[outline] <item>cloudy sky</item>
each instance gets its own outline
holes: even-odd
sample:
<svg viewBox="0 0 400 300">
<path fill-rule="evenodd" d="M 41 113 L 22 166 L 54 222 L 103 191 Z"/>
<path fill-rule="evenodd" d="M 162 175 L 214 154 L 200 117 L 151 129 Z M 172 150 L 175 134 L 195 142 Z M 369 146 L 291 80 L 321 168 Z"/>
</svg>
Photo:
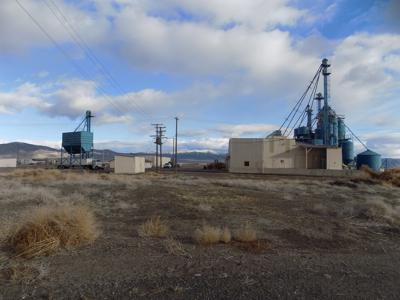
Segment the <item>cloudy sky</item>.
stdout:
<svg viewBox="0 0 400 300">
<path fill-rule="evenodd" d="M 185 0 L 1 0 L 0 6 L 0 142 L 22 141 L 59 147 L 62 132 L 74 130 L 88 108 L 94 112 L 95 147 L 133 152 L 153 150 L 151 123 L 165 123 L 168 138 L 174 135 L 174 116 L 180 117 L 181 150 L 208 150 L 226 152 L 229 137 L 263 137 L 279 126 L 304 91 L 318 67 L 322 58 L 327 57 L 332 63 L 331 88 L 331 104 L 339 114 L 345 115 L 347 123 L 371 149 L 390 157 L 400 157 L 400 0 Z"/>
</svg>

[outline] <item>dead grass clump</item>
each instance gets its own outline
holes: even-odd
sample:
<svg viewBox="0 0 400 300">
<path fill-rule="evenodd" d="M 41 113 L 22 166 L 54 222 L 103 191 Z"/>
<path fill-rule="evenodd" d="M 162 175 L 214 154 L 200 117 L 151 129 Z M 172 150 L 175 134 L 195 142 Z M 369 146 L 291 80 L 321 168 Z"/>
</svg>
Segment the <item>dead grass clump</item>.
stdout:
<svg viewBox="0 0 400 300">
<path fill-rule="evenodd" d="M 221 230 L 219 227 L 215 227 L 208 225 L 204 224 L 201 228 L 197 228 L 194 233 L 193 238 L 194 239 L 196 243 L 203 245 L 208 245 L 215 244 L 219 242 L 221 237 Z"/>
<path fill-rule="evenodd" d="M 231 242 L 232 237 L 231 232 L 229 228 L 225 226 L 222 230 L 220 238 L 220 242 L 221 241 L 225 243 L 227 243 Z"/>
<path fill-rule="evenodd" d="M 172 255 L 179 256 L 188 256 L 188 254 L 183 245 L 178 241 L 171 237 L 172 238 L 167 238 L 164 242 L 164 246 L 167 252 Z"/>
<path fill-rule="evenodd" d="M 365 218 L 370 220 L 381 221 L 387 221 L 393 225 L 400 224 L 400 205 L 392 205 L 383 201 L 373 200 L 369 200 L 361 204 L 359 203 L 354 210 L 356 211 L 357 217 L 361 218 Z"/>
<path fill-rule="evenodd" d="M 234 235 L 234 239 L 241 242 L 252 242 L 257 240 L 257 234 L 255 229 L 251 226 L 249 222 L 247 222 L 247 223 L 237 230 L 235 231 Z"/>
<path fill-rule="evenodd" d="M 153 217 L 141 225 L 138 230 L 139 235 L 143 237 L 165 237 L 167 234 L 169 229 L 167 225 L 164 221 L 161 220 L 160 216 L 156 216 L 158 217 Z"/>
<path fill-rule="evenodd" d="M 7 240 L 9 245 L 18 257 L 30 258 L 42 255 L 47 255 L 56 251 L 60 248 L 66 248 L 88 243 L 94 241 L 98 234 L 95 218 L 93 214 L 87 208 L 80 206 L 61 206 L 59 207 L 47 207 L 39 208 L 26 214 L 23 223 L 18 225 L 9 236 Z"/>
<path fill-rule="evenodd" d="M 400 187 L 400 168 L 388 169 L 382 172 L 376 172 L 366 166 L 362 166 L 361 169 L 364 172 L 364 176 L 366 176 L 371 179 L 379 181 L 382 183 L 388 183 L 394 186 Z"/>
</svg>

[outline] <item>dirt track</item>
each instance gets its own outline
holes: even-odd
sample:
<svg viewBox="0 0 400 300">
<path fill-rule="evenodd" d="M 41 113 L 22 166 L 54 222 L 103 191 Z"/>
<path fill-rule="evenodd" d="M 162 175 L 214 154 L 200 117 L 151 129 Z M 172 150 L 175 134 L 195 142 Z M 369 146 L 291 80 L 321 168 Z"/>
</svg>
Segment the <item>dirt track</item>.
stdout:
<svg viewBox="0 0 400 300">
<path fill-rule="evenodd" d="M 92 175 L 87 178 L 76 175 L 67 178 L 1 177 L 0 219 L 2 228 L 16 221 L 23 211 L 41 205 L 50 205 L 61 202 L 83 203 L 93 209 L 103 232 L 93 245 L 62 251 L 52 255 L 31 260 L 11 259 L 12 253 L 4 246 L 0 255 L 5 258 L 0 271 L 0 299 L 133 299 L 137 298 L 252 299 L 283 298 L 310 299 L 334 298 L 353 299 L 400 299 L 400 233 L 397 213 L 400 203 L 400 188 L 383 185 L 368 185 L 362 182 L 351 182 L 347 179 L 340 180 L 307 178 L 263 177 L 258 178 L 220 174 L 209 177 L 205 173 L 193 176 L 179 174 L 149 175 L 139 176 Z M 191 237 L 195 229 L 205 223 L 217 226 L 228 226 L 233 230 L 245 222 L 250 222 L 257 229 L 259 240 L 254 243 L 233 242 L 205 247 L 194 244 Z M 170 236 L 181 243 L 186 251 L 184 255 L 169 254 L 165 248 L 166 239 L 145 238 L 138 236 L 137 229 L 146 219 L 159 214 L 170 225 Z"/>
</svg>

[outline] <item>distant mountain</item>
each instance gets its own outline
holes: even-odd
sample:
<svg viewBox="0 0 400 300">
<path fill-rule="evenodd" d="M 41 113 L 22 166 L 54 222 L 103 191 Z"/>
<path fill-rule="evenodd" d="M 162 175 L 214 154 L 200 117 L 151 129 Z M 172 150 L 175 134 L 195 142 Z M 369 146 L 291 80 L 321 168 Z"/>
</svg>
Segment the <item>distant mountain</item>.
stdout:
<svg viewBox="0 0 400 300">
<path fill-rule="evenodd" d="M 382 161 L 382 167 L 386 169 L 395 168 L 396 168 L 400 167 L 400 159 L 387 158 L 383 158 Z"/>
<path fill-rule="evenodd" d="M 7 158 L 29 158 L 36 157 L 40 158 L 45 157 L 52 157 L 59 151 L 50 147 L 19 142 L 11 142 L 13 143 L 0 144 L 0 157 Z"/>
<path fill-rule="evenodd" d="M 60 151 L 61 150 L 45 146 L 18 142 L 11 142 L 13 143 L 0 144 L 0 158 L 36 159 L 60 157 Z M 183 153 L 178 153 L 178 160 L 182 162 L 208 162 L 216 160 L 224 161 L 226 156 L 225 154 L 218 154 L 210 152 L 185 152 Z M 94 149 L 94 158 L 96 159 L 108 161 L 114 158 L 115 155 L 122 154 L 129 154 L 139 156 L 149 156 L 156 155 L 152 153 L 139 152 L 135 153 L 121 153 L 111 150 L 102 150 Z M 171 157 L 171 153 L 166 153 L 162 156 Z"/>
<path fill-rule="evenodd" d="M 205 161 L 213 161 L 215 160 L 224 161 L 227 155 L 228 154 L 221 154 L 210 152 L 186 152 L 182 153 L 178 153 L 178 159 L 182 160 Z"/>
</svg>

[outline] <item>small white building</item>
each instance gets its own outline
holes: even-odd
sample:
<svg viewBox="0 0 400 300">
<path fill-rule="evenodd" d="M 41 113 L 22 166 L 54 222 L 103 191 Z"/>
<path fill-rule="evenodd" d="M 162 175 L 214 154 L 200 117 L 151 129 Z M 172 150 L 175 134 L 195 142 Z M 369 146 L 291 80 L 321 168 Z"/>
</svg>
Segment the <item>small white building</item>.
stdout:
<svg viewBox="0 0 400 300">
<path fill-rule="evenodd" d="M 114 172 L 117 174 L 137 174 L 144 173 L 145 171 L 145 159 L 144 157 L 140 157 L 126 156 L 119 155 L 114 157 L 114 159 L 110 164 L 110 168 L 114 168 Z"/>
<path fill-rule="evenodd" d="M 147 155 L 146 157 L 145 155 L 146 167 L 147 168 L 151 168 L 156 167 L 156 163 L 157 159 L 155 155 Z M 171 161 L 171 158 L 169 157 L 163 156 L 161 160 L 161 167 L 162 167 L 167 163 Z M 159 159 L 159 165 L 160 163 L 160 156 Z"/>
<path fill-rule="evenodd" d="M 17 159 L 15 158 L 1 158 L 0 161 L 0 168 L 16 168 L 17 166 Z"/>
<path fill-rule="evenodd" d="M 280 136 L 279 137 L 261 138 L 231 138 L 229 144 L 229 171 L 235 173 L 269 173 L 275 169 L 317 169 L 342 170 L 342 148 L 298 143 L 293 139 Z"/>
</svg>

